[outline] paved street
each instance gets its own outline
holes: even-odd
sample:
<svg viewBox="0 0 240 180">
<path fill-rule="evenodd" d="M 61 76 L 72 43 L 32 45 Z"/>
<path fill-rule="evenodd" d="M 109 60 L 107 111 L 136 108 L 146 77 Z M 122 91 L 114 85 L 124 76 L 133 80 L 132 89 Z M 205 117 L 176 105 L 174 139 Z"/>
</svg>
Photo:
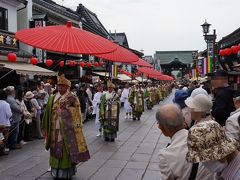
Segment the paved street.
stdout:
<svg viewBox="0 0 240 180">
<path fill-rule="evenodd" d="M 140 121 L 125 120 L 123 109 L 121 109 L 120 126 L 120 130 L 117 138 L 115 142 L 104 142 L 102 138 L 96 137 L 96 133 L 94 126 L 94 121 L 89 121 L 84 124 L 84 130 L 86 139 L 91 156 L 90 160 L 84 163 L 79 164 L 77 173 L 72 180 L 85 180 L 89 179 L 94 180 L 141 180 L 139 179 L 148 180 L 159 180 L 159 160 L 157 155 L 159 150 L 167 145 L 169 139 L 162 135 L 156 125 L 155 113 L 159 106 L 158 104 L 153 110 L 146 110 L 143 115 Z M 46 171 L 49 167 L 48 162 L 49 152 L 44 150 L 43 140 L 37 140 L 26 144 L 22 150 L 15 150 L 10 153 L 10 155 L 0 157 L 0 180 L 31 180 L 35 179 L 42 180 L 52 179 L 50 173 Z M 168 98 L 160 104 L 163 104 L 171 102 L 173 94 Z"/>
</svg>

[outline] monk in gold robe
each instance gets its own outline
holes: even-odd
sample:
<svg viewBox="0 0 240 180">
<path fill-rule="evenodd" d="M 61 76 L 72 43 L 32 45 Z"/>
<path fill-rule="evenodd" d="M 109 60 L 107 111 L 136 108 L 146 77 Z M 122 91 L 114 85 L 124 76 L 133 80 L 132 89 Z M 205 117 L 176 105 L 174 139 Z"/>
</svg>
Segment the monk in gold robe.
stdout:
<svg viewBox="0 0 240 180">
<path fill-rule="evenodd" d="M 90 158 L 89 152 L 87 147 L 82 129 L 82 123 L 80 105 L 78 98 L 73 94 L 69 90 L 72 83 L 63 76 L 58 77 L 58 81 L 57 88 L 58 92 L 54 95 L 50 97 L 44 113 L 42 124 L 45 136 L 45 146 L 46 150 L 50 150 L 50 157 L 51 175 L 55 178 L 71 178 L 76 172 L 76 165 L 81 162 L 86 161 Z"/>
</svg>

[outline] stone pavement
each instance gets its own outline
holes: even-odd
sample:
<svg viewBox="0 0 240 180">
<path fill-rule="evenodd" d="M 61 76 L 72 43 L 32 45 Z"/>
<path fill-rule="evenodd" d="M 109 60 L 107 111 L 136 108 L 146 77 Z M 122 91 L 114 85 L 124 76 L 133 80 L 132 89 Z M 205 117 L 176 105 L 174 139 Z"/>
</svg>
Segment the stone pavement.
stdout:
<svg viewBox="0 0 240 180">
<path fill-rule="evenodd" d="M 163 136 L 157 127 L 155 117 L 155 113 L 159 106 L 158 104 L 151 110 L 146 110 L 141 118 L 141 121 L 125 120 L 123 109 L 121 109 L 120 120 L 120 131 L 118 132 L 118 136 L 115 142 L 105 142 L 100 137 L 96 137 L 96 131 L 94 127 L 94 121 L 89 121 L 84 124 L 84 131 L 91 157 L 89 161 L 79 164 L 77 173 L 72 180 L 115 180 L 159 180 L 159 160 L 157 155 L 160 149 L 166 146 L 170 139 Z M 45 180 L 52 179 L 50 173 L 46 171 L 49 167 L 48 162 L 49 152 L 44 150 L 44 144 L 43 140 L 36 140 L 25 145 L 23 149 L 11 151 L 9 155 L 0 157 L 0 180 Z M 159 105 L 172 102 L 172 94 Z"/>
</svg>

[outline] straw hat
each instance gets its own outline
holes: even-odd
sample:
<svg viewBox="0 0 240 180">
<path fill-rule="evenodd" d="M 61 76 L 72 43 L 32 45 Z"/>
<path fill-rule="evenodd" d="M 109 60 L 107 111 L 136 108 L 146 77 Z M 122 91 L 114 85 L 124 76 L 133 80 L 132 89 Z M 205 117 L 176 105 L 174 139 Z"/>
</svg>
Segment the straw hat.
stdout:
<svg viewBox="0 0 240 180">
<path fill-rule="evenodd" d="M 25 98 L 30 99 L 34 97 L 34 94 L 30 91 L 29 91 L 25 94 Z"/>
<path fill-rule="evenodd" d="M 107 87 L 110 88 L 115 88 L 115 85 L 110 81 L 107 82 Z"/>
<path fill-rule="evenodd" d="M 211 98 L 208 98 L 210 97 L 204 94 L 199 94 L 194 97 L 190 97 L 185 100 L 185 103 L 189 108 L 194 109 L 195 112 L 206 112 L 210 111 L 213 105 Z"/>
<path fill-rule="evenodd" d="M 227 136 L 221 126 L 216 122 L 212 120 L 208 121 L 204 121 L 197 124 L 192 127 L 189 131 L 187 142 L 188 147 L 188 151 L 186 157 L 187 161 L 193 163 L 209 161 L 216 160 L 220 160 L 224 158 L 228 155 L 235 151 L 237 149 L 236 142 L 236 141 L 228 137 Z"/>
<path fill-rule="evenodd" d="M 192 98 L 199 94 L 204 94 L 208 96 L 208 94 L 206 90 L 201 87 L 194 89 L 191 94 L 190 97 Z"/>
<path fill-rule="evenodd" d="M 14 86 L 7 86 L 5 90 L 10 92 L 15 90 Z"/>
<path fill-rule="evenodd" d="M 70 87 L 71 87 L 71 82 L 67 79 L 65 77 L 63 73 L 62 75 L 58 76 L 58 80 L 57 84 L 60 85 L 66 85 Z"/>
</svg>

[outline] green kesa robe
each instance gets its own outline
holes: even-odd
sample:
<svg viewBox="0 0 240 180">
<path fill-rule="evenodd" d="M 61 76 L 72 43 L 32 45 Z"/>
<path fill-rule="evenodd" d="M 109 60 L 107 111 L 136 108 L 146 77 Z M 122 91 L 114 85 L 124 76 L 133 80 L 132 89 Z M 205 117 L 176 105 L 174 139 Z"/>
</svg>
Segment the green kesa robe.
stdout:
<svg viewBox="0 0 240 180">
<path fill-rule="evenodd" d="M 117 132 L 119 129 L 119 113 L 120 105 L 119 96 L 114 92 L 111 93 L 107 92 L 102 95 L 100 105 L 100 113 L 101 121 L 103 129 L 103 135 L 106 141 L 107 140 L 114 141 L 114 140 L 117 136 Z"/>
<path fill-rule="evenodd" d="M 60 178 L 69 178 L 75 174 L 75 166 L 79 163 L 88 160 L 90 157 L 88 150 L 83 133 L 82 128 L 82 122 L 81 117 L 80 104 L 77 97 L 72 94 L 68 92 L 61 97 L 57 94 L 56 96 L 51 96 L 46 107 L 42 123 L 42 127 L 44 131 L 45 137 L 45 146 L 46 150 L 50 150 L 50 164 L 52 171 L 52 176 Z"/>
<path fill-rule="evenodd" d="M 141 115 L 144 110 L 144 102 L 143 91 L 141 89 L 135 90 L 137 89 L 132 89 L 129 97 L 129 101 L 132 107 L 133 118 L 138 118 L 140 120 Z"/>
</svg>

